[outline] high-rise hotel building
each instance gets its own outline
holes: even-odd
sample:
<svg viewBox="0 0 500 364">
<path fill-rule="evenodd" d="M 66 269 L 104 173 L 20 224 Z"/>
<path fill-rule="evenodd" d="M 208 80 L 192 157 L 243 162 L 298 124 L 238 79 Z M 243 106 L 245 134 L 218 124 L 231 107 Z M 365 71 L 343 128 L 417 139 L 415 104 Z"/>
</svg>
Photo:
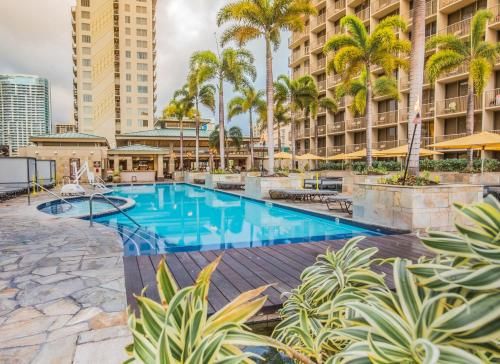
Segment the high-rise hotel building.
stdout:
<svg viewBox="0 0 500 364">
<path fill-rule="evenodd" d="M 314 77 L 322 95 L 333 97 L 337 86 L 341 83 L 341 75 L 328 74 L 326 70 L 327 58 L 323 53 L 323 46 L 328 38 L 341 32 L 340 19 L 347 14 L 356 14 L 369 29 L 373 29 L 385 17 L 398 14 L 412 24 L 413 0 L 312 0 L 318 11 L 317 15 L 306 18 L 306 30 L 301 33 L 293 33 L 289 41 L 290 57 L 289 64 L 293 79 L 308 74 Z M 423 121 L 422 128 L 422 146 L 466 135 L 465 120 L 468 71 L 465 65 L 442 76 L 432 85 L 426 78 L 424 84 L 422 106 Z M 362 116 L 353 114 L 348 107 L 352 100 L 347 97 L 340 101 L 340 110 L 334 114 L 321 109 L 315 121 L 306 120 L 304 115 L 296 114 L 296 150 L 300 153 L 311 152 L 326 156 L 363 149 L 366 145 L 366 119 Z M 500 42 L 500 0 L 431 0 L 426 2 L 426 37 L 438 34 L 453 34 L 463 37 L 470 36 L 471 20 L 477 9 L 489 8 L 494 16 L 488 23 L 485 37 L 488 42 Z M 372 101 L 374 113 L 373 148 L 385 149 L 408 143 L 409 74 L 401 69 L 396 74 L 399 90 L 399 101 L 385 96 L 375 97 Z M 484 93 L 475 97 L 475 131 L 500 131 L 500 58 L 496 63 Z M 463 155 L 465 151 L 448 151 L 443 157 L 455 157 Z M 381 74 L 383 69 L 375 68 L 370 71 L 376 75 Z M 435 50 L 429 50 L 425 57 L 430 56 Z M 411 33 L 402 36 L 411 38 Z"/>
<path fill-rule="evenodd" d="M 22 75 L 0 74 L 0 145 L 8 145 L 15 155 L 19 147 L 28 145 L 30 137 L 49 133 L 51 126 L 51 108 L 49 83 L 47 79 L 36 76 L 26 75 Z"/>
<path fill-rule="evenodd" d="M 77 5 L 72 8 L 74 93 L 74 119 L 79 132 L 93 134 L 107 138 L 111 146 L 115 146 L 115 135 L 153 128 L 156 98 L 156 0 L 77 0 Z"/>
</svg>

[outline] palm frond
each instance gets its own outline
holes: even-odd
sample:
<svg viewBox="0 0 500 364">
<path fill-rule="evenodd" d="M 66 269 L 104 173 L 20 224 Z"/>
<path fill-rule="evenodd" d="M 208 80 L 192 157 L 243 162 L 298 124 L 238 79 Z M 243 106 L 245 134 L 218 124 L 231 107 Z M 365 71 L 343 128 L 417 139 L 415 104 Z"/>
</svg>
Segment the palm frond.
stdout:
<svg viewBox="0 0 500 364">
<path fill-rule="evenodd" d="M 462 64 L 466 61 L 465 57 L 461 54 L 449 49 L 445 49 L 438 52 L 432 55 L 427 61 L 425 71 L 429 79 L 432 83 L 442 74 L 452 70 L 456 68 Z"/>
</svg>

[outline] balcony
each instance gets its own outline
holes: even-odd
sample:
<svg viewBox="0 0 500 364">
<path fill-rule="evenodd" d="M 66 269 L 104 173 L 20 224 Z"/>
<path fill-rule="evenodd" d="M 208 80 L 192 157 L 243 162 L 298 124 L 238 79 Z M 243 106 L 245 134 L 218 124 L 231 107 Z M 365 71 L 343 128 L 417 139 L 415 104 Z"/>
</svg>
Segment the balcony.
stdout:
<svg viewBox="0 0 500 364">
<path fill-rule="evenodd" d="M 328 134 L 343 133 L 345 132 L 345 122 L 341 121 L 343 122 L 335 122 L 330 124 L 329 123 L 327 128 Z"/>
<path fill-rule="evenodd" d="M 437 136 L 434 137 L 434 143 L 437 143 L 455 139 L 463 137 L 467 135 L 467 133 L 461 133 L 457 134 L 452 134 Z"/>
<path fill-rule="evenodd" d="M 439 31 L 439 34 L 451 34 L 460 37 L 468 36 L 470 34 L 471 24 L 471 20 L 470 18 L 458 22 L 448 26 L 444 28 Z"/>
<path fill-rule="evenodd" d="M 426 18 L 437 14 L 437 0 L 426 1 L 425 12 L 425 16 Z M 409 14 L 410 21 L 411 21 L 413 17 L 414 9 L 410 9 Z"/>
<path fill-rule="evenodd" d="M 317 149 L 317 155 L 322 157 L 326 157 L 327 148 L 325 147 L 320 147 L 318 148 Z"/>
<path fill-rule="evenodd" d="M 499 4 L 495 6 L 488 9 L 493 13 L 493 17 L 492 19 L 488 21 L 488 26 L 496 30 L 500 30 L 500 4 Z"/>
<path fill-rule="evenodd" d="M 293 114 L 294 119 L 296 120 L 301 119 L 305 117 L 305 111 L 303 110 L 298 110 L 300 111 L 295 111 Z"/>
<path fill-rule="evenodd" d="M 289 47 L 293 46 L 294 44 L 302 41 L 308 38 L 310 29 L 308 28 L 310 27 L 305 27 L 304 31 L 300 32 L 294 32 L 290 38 L 289 39 Z"/>
<path fill-rule="evenodd" d="M 393 124 L 397 123 L 398 117 L 398 112 L 399 111 L 395 110 L 393 111 L 385 112 L 376 114 L 376 118 L 373 123 L 374 127 L 384 126 Z"/>
<path fill-rule="evenodd" d="M 324 58 L 319 59 L 316 61 L 316 65 L 312 68 L 312 73 L 318 73 L 324 70 L 325 70 L 326 64 L 326 57 Z"/>
<path fill-rule="evenodd" d="M 345 153 L 346 148 L 345 145 L 338 145 L 340 146 L 336 146 L 328 147 L 327 150 L 328 156 L 333 156 L 338 154 Z"/>
<path fill-rule="evenodd" d="M 310 68 L 308 67 L 302 67 L 300 70 L 296 71 L 293 72 L 293 79 L 297 79 L 303 76 L 311 74 L 310 73 Z"/>
<path fill-rule="evenodd" d="M 439 80 L 447 79 L 454 78 L 452 79 L 458 78 L 462 76 L 466 76 L 468 74 L 469 70 L 468 65 L 464 63 L 465 64 L 462 64 L 458 67 L 457 68 L 443 74 L 439 77 Z"/>
<path fill-rule="evenodd" d="M 409 90 L 410 84 L 410 76 L 409 72 L 408 74 L 401 73 L 400 76 L 400 91 Z M 428 77 L 426 73 L 424 71 L 423 85 L 424 87 L 429 86 L 430 86 L 430 82 Z"/>
<path fill-rule="evenodd" d="M 376 0 L 372 2 L 371 3 L 371 12 L 372 16 L 379 18 L 384 16 L 391 12 L 399 7 L 399 0 Z"/>
<path fill-rule="evenodd" d="M 322 35 L 324 36 L 317 37 L 315 41 L 313 43 L 312 41 L 311 49 L 313 53 L 320 52 L 322 52 L 326 41 L 327 40 L 326 35 Z"/>
<path fill-rule="evenodd" d="M 388 140 L 384 141 L 380 141 L 372 143 L 372 147 L 375 149 L 382 150 L 384 150 L 397 147 L 398 145 L 398 140 Z"/>
<path fill-rule="evenodd" d="M 342 76 L 339 74 L 330 74 L 328 77 L 328 88 L 332 88 L 342 82 Z"/>
<path fill-rule="evenodd" d="M 357 118 L 352 119 L 354 120 L 347 121 L 346 128 L 347 132 L 348 131 L 362 130 L 366 128 L 366 118 L 364 117 L 359 117 Z"/>
<path fill-rule="evenodd" d="M 450 99 L 441 100 L 436 102 L 437 114 L 439 116 L 453 115 L 461 113 L 465 113 L 467 109 L 467 96 L 460 96 L 462 97 L 448 98 Z M 481 99 L 478 95 L 474 95 L 474 107 L 476 111 L 481 109 L 482 105 Z"/>
<path fill-rule="evenodd" d="M 346 153 L 351 153 L 356 152 L 362 150 L 366 148 L 366 143 L 360 143 L 356 144 L 346 145 L 346 149 L 345 147 Z"/>
<path fill-rule="evenodd" d="M 307 46 L 306 46 L 296 51 L 293 52 L 291 57 L 289 57 L 289 65 L 291 66 L 305 59 L 307 59 L 310 53 L 309 47 Z"/>
<path fill-rule="evenodd" d="M 435 116 L 435 108 L 434 103 L 427 103 L 422 105 L 421 110 L 421 118 L 424 120 L 429 119 L 433 119 Z M 404 108 L 399 110 L 399 121 L 403 123 L 408 122 L 409 120 L 409 108 Z"/>
<path fill-rule="evenodd" d="M 346 97 L 344 96 L 338 99 L 338 105 L 337 105 L 339 109 L 342 108 L 344 108 L 346 105 Z"/>
<path fill-rule="evenodd" d="M 321 80 L 323 81 L 318 81 L 317 84 L 317 88 L 319 92 L 322 92 L 326 90 L 326 80 Z"/>
<path fill-rule="evenodd" d="M 368 7 L 366 8 L 361 10 L 355 13 L 356 16 L 364 22 L 369 20 L 370 18 L 370 8 Z"/>
<path fill-rule="evenodd" d="M 485 92 L 485 98 L 486 108 L 490 110 L 500 110 L 500 88 L 498 88 L 493 90 L 489 90 Z"/>
<path fill-rule="evenodd" d="M 338 0 L 334 2 L 333 6 L 332 6 L 328 9 L 327 14 L 328 19 L 333 21 L 340 17 L 343 12 L 345 12 L 346 6 L 346 1 L 344 0 Z"/>
<path fill-rule="evenodd" d="M 317 132 L 318 136 L 322 136 L 326 135 L 327 131 L 327 129 L 326 125 L 320 125 L 318 126 L 317 127 Z"/>
<path fill-rule="evenodd" d="M 314 31 L 321 27 L 325 25 L 326 21 L 326 13 L 325 13 L 318 15 L 312 22 L 313 26 L 312 26 L 311 30 Z"/>
<path fill-rule="evenodd" d="M 304 137 L 306 137 L 306 138 L 311 136 L 311 129 L 309 128 L 305 128 L 304 131 Z"/>
</svg>

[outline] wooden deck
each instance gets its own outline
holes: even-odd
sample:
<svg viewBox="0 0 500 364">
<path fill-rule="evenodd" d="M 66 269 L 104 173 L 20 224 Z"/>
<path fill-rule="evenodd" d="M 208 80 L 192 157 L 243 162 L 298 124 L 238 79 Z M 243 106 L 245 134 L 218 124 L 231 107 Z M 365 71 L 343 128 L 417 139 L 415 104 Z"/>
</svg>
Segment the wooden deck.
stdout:
<svg viewBox="0 0 500 364">
<path fill-rule="evenodd" d="M 317 255 L 323 253 L 327 247 L 337 250 L 343 246 L 345 240 L 328 241 L 269 246 L 263 247 L 176 253 L 154 256 L 124 257 L 125 278 L 127 301 L 135 310 L 136 306 L 133 294 L 138 294 L 147 286 L 145 295 L 155 300 L 159 299 L 156 287 L 156 269 L 162 258 L 166 259 L 176 281 L 180 287 L 192 285 L 201 269 L 218 256 L 224 253 L 221 263 L 212 278 L 212 282 L 208 296 L 209 302 L 209 314 L 217 311 L 242 292 L 267 284 L 275 284 L 266 291 L 268 299 L 262 311 L 263 314 L 273 314 L 282 306 L 281 294 L 290 291 L 300 283 L 299 277 L 304 268 L 313 264 Z M 376 257 L 381 258 L 399 257 L 415 260 L 421 256 L 430 254 L 415 235 L 390 235 L 381 237 L 369 237 L 358 243 L 360 247 L 377 247 L 379 251 Z M 381 266 L 374 266 L 374 270 L 386 273 L 389 286 L 393 285 L 391 268 L 388 264 Z"/>
</svg>

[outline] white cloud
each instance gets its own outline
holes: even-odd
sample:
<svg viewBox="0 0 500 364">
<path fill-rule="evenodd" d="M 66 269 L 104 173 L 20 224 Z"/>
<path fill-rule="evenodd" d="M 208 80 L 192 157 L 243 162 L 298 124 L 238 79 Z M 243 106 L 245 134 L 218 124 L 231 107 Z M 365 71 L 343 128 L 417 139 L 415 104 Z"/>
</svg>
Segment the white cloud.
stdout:
<svg viewBox="0 0 500 364">
<path fill-rule="evenodd" d="M 72 112 L 72 71 L 71 48 L 71 26 L 70 9 L 76 0 L 0 0 L 0 73 L 23 73 L 40 75 L 49 79 L 52 89 L 53 121 L 62 121 L 70 120 Z M 177 88 L 181 87 L 185 80 L 190 55 L 196 50 L 215 49 L 214 32 L 218 31 L 215 21 L 217 10 L 224 4 L 225 0 L 158 0 L 157 9 L 158 91 L 158 110 L 162 109 Z M 264 43 L 260 40 L 251 43 L 248 47 L 254 54 L 259 75 L 256 82 L 256 87 L 263 88 L 265 84 Z M 286 47 L 286 38 L 283 37 L 281 49 L 275 54 L 274 66 L 276 75 L 288 72 L 287 63 L 288 51 Z M 246 128 L 245 123 L 246 118 L 241 118 L 236 123 Z M 231 98 L 232 90 L 227 89 L 227 99 Z"/>
</svg>

